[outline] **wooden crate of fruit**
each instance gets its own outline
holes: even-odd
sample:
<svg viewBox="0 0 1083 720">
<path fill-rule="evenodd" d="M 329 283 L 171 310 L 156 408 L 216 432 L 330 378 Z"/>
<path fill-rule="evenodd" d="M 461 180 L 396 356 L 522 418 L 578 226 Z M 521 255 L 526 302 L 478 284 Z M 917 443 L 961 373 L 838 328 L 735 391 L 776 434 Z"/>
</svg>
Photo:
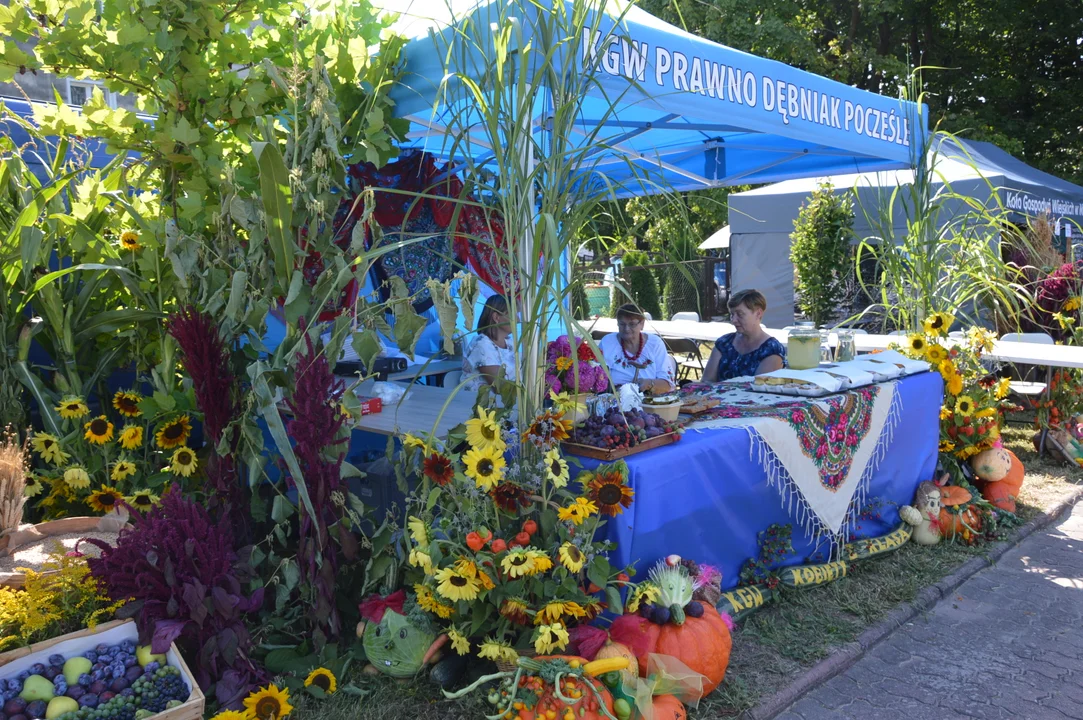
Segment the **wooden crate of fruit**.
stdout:
<svg viewBox="0 0 1083 720">
<path fill-rule="evenodd" d="M 650 438 L 631 447 L 611 448 L 605 448 L 568 442 L 566 441 L 561 444 L 562 448 L 566 453 L 583 457 L 587 457 L 607 461 L 613 461 L 658 447 L 670 444 L 677 441 L 679 434 L 674 432 Z"/>
<path fill-rule="evenodd" d="M 621 411 L 616 408 L 610 408 L 602 415 L 593 415 L 573 430 L 571 437 L 562 443 L 562 448 L 569 454 L 609 461 L 615 460 L 675 442 L 679 437 L 680 423 L 666 421 L 654 414 L 640 410 Z"/>
<path fill-rule="evenodd" d="M 85 673 L 86 663 L 73 663 L 77 659 L 87 660 L 83 653 L 96 650 L 99 645 L 114 647 L 129 641 L 137 644 L 138 634 L 134 622 L 128 620 L 105 623 L 94 628 L 79 631 L 0 654 L 0 692 L 3 696 L 5 705 L 13 700 L 6 681 L 15 679 L 22 687 L 21 695 L 26 692 L 25 681 L 18 680 L 18 676 L 40 662 L 48 675 L 54 667 L 61 671 L 53 674 L 68 680 Z M 188 690 L 187 699 L 174 707 L 165 709 L 151 716 L 155 720 L 200 720 L 204 715 L 205 698 L 176 646 L 172 645 L 165 655 L 166 665 L 177 669 L 181 680 Z M 137 667 L 141 670 L 150 662 L 160 662 L 156 656 L 149 656 L 149 650 L 138 648 L 136 652 L 137 660 L 129 669 Z M 75 710 L 69 710 L 60 714 L 50 713 L 49 717 L 65 720 L 76 717 Z M 49 684 L 55 694 L 57 679 L 50 680 L 44 675 L 35 675 L 43 680 L 34 685 Z M 63 667 L 49 661 L 56 655 L 65 659 Z M 35 698 L 44 697 L 46 693 L 44 686 L 31 694 Z M 110 695 L 110 699 L 122 693 L 124 688 Z M 47 704 L 62 698 L 56 695 Z M 6 717 L 13 715 L 0 708 Z M 136 685 L 139 677 L 129 681 Z M 65 693 L 65 699 L 76 700 Z M 22 711 L 27 718 L 33 716 Z M 77 710 L 86 707 L 78 704 Z"/>
</svg>

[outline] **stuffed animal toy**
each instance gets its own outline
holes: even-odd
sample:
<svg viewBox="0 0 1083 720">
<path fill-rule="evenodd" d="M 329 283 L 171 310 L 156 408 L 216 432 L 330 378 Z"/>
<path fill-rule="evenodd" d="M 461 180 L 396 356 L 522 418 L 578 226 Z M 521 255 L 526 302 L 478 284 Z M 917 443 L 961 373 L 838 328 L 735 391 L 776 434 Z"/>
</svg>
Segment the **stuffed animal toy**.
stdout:
<svg viewBox="0 0 1083 720">
<path fill-rule="evenodd" d="M 1000 510 L 1016 513 L 1016 500 L 1025 476 L 1025 467 L 1011 451 L 1001 447 L 995 447 L 973 456 L 970 461 L 971 467 L 979 480 L 979 488 L 983 497 Z"/>
<path fill-rule="evenodd" d="M 385 597 L 371 595 L 359 605 L 363 620 L 357 625 L 356 636 L 361 639 L 370 665 L 364 669 L 369 673 L 378 672 L 398 679 L 413 678 L 422 668 L 434 663 L 439 659 L 441 650 L 448 640 L 422 611 L 418 609 L 412 597 L 408 598 L 402 589 Z"/>
<path fill-rule="evenodd" d="M 934 482 L 922 482 L 917 489 L 913 506 L 906 505 L 901 507 L 899 513 L 901 519 L 908 524 L 913 525 L 914 529 L 911 540 L 921 545 L 935 545 L 941 540 L 940 526 L 941 496 L 940 488 Z"/>
</svg>

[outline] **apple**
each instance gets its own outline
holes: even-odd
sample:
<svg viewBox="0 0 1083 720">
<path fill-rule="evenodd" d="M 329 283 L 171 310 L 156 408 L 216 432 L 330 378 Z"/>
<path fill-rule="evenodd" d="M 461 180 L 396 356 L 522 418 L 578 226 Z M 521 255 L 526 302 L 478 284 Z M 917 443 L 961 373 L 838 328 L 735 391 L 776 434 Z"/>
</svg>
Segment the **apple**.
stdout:
<svg viewBox="0 0 1083 720">
<path fill-rule="evenodd" d="M 141 667 L 145 667 L 151 662 L 158 662 L 163 666 L 168 662 L 165 654 L 153 654 L 151 648 L 148 644 L 147 646 L 139 646 L 136 650 L 136 657 Z"/>
<path fill-rule="evenodd" d="M 23 689 L 19 696 L 23 699 L 29 702 L 38 700 L 45 701 L 51 700 L 55 696 L 53 683 L 41 675 L 31 675 L 24 683 Z"/>
<path fill-rule="evenodd" d="M 59 717 L 65 713 L 77 711 L 79 709 L 79 705 L 77 701 L 68 697 L 60 696 L 52 699 L 48 704 L 45 716 L 46 720 L 52 720 Z"/>
<path fill-rule="evenodd" d="M 77 656 L 68 659 L 63 666 L 63 672 L 65 680 L 69 687 L 77 685 L 80 674 L 91 673 L 92 664 L 88 658 Z"/>
</svg>

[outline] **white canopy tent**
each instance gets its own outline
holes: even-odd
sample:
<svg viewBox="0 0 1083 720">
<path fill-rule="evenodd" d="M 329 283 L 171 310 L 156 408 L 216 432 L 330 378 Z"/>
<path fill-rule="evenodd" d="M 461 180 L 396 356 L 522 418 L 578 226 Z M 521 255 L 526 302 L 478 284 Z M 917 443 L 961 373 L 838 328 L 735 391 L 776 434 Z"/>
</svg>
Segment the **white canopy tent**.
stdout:
<svg viewBox="0 0 1083 720">
<path fill-rule="evenodd" d="M 727 225 L 721 228 L 706 239 L 698 247 L 699 251 L 708 250 L 729 249 L 731 238 L 731 226 Z"/>
</svg>

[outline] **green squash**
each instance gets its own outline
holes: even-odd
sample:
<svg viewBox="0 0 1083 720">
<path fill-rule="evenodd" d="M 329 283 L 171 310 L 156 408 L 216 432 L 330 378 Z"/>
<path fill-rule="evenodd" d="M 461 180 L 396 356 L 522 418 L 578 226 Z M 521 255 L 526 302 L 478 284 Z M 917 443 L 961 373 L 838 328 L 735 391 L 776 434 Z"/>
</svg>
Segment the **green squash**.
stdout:
<svg viewBox="0 0 1083 720">
<path fill-rule="evenodd" d="M 437 638 L 436 633 L 411 623 L 408 618 L 388 608 L 384 613 L 380 623 L 368 623 L 365 627 L 362 636 L 363 647 L 369 662 L 381 673 L 397 678 L 413 677 L 422 669 L 430 650 Z"/>
</svg>

